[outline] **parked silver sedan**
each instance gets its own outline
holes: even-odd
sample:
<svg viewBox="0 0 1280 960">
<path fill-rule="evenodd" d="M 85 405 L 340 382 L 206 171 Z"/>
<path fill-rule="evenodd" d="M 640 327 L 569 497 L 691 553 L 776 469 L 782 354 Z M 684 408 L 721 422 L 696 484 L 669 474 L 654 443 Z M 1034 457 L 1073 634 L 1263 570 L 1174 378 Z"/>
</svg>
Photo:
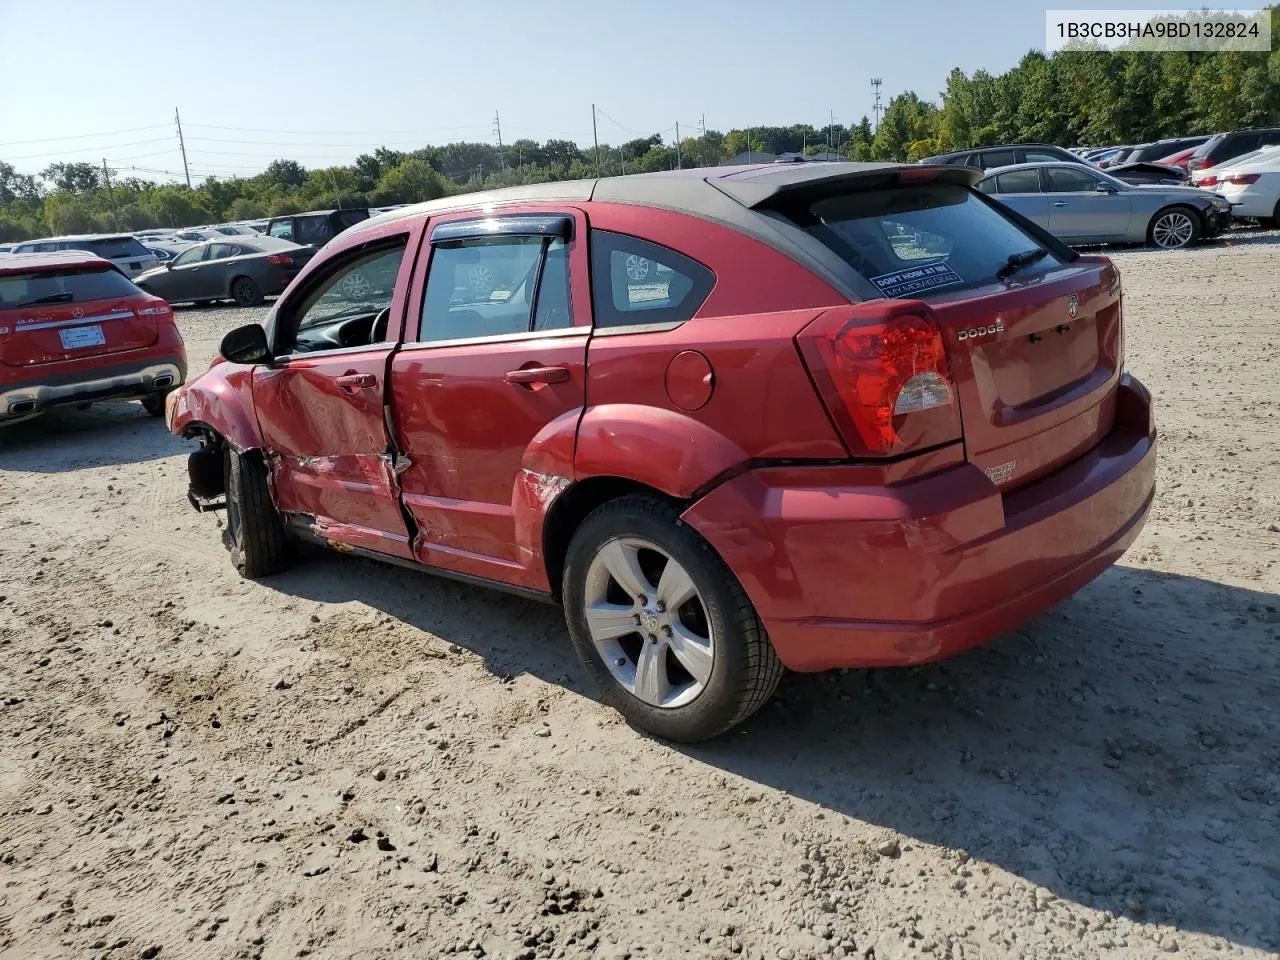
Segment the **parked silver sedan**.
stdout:
<svg viewBox="0 0 1280 960">
<path fill-rule="evenodd" d="M 1190 187 L 1158 185 L 1132 185 L 1084 165 L 1067 163 L 1026 163 L 988 170 L 977 188 L 1069 244 L 1122 243 L 1148 243 L 1167 250 L 1185 247 L 1199 239 L 1216 235 L 1230 223 L 1230 203 L 1211 192 Z"/>
</svg>

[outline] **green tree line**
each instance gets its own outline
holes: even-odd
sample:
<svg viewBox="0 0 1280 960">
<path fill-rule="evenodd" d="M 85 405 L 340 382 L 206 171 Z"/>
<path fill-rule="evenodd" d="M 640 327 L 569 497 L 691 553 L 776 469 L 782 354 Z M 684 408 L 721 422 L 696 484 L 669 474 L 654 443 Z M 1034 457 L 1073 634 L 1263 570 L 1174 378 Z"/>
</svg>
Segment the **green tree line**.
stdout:
<svg viewBox="0 0 1280 960">
<path fill-rule="evenodd" d="M 582 148 L 569 140 L 519 140 L 502 146 L 468 141 L 401 152 L 380 147 L 349 164 L 309 170 L 290 158 L 276 159 L 257 177 L 209 178 L 194 188 L 112 175 L 108 188 L 102 168 L 88 163 L 53 163 L 38 174 L 23 174 L 0 159 L 0 242 L 53 234 L 186 226 L 342 206 L 375 206 L 424 201 L 450 194 L 534 182 L 668 170 L 678 166 L 710 166 L 747 151 L 833 153 L 849 159 L 911 161 L 949 150 L 1008 142 L 1043 142 L 1066 146 L 1148 142 L 1159 138 L 1280 124 L 1280 16 L 1272 16 L 1272 52 L 1176 52 L 1144 53 L 1074 50 L 1047 55 L 1033 50 L 1005 73 L 951 71 L 936 101 L 908 90 L 891 98 L 876 130 L 865 116 L 853 125 L 814 126 L 807 123 L 710 132 L 675 143 L 656 135 L 615 145 Z"/>
</svg>

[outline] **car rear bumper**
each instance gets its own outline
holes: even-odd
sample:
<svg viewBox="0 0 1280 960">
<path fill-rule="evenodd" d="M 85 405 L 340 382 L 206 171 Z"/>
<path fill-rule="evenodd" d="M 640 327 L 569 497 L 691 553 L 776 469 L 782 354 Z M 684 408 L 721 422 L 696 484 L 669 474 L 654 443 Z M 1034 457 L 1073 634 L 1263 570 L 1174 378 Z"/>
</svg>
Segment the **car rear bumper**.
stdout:
<svg viewBox="0 0 1280 960">
<path fill-rule="evenodd" d="M 138 397 L 165 392 L 183 383 L 186 375 L 186 360 L 183 353 L 149 348 L 70 364 L 62 364 L 38 377 L 30 377 L 26 370 L 17 371 L 25 377 L 18 381 L 0 380 L 0 425 L 37 415 L 55 406 L 116 398 Z"/>
<path fill-rule="evenodd" d="M 875 484 L 876 467 L 775 468 L 751 471 L 721 485 L 689 509 L 683 517 L 719 551 L 750 596 L 782 661 L 791 669 L 810 671 L 842 666 L 907 665 L 945 658 L 1015 628 L 1083 587 L 1121 556 L 1141 531 L 1155 491 L 1155 435 L 1148 391 L 1127 375 L 1120 383 L 1114 429 L 1096 448 L 1054 473 L 1003 495 L 978 468 L 964 462 L 910 481 Z"/>
</svg>

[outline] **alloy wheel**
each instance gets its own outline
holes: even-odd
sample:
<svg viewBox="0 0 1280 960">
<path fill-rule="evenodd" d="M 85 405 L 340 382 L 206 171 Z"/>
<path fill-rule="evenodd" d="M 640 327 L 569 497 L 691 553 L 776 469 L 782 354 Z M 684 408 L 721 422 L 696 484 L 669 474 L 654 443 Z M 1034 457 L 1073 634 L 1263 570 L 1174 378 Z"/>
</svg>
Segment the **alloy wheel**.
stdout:
<svg viewBox="0 0 1280 960">
<path fill-rule="evenodd" d="M 354 300 L 360 300 L 366 297 L 370 290 L 370 285 L 361 272 L 354 272 L 346 275 L 341 282 L 342 291 L 347 298 Z"/>
<path fill-rule="evenodd" d="M 486 295 L 492 292 L 496 285 L 495 277 L 491 269 L 482 263 L 471 267 L 468 273 L 468 283 L 474 292 L 482 295 Z"/>
<path fill-rule="evenodd" d="M 625 260 L 625 270 L 629 279 L 635 281 L 641 281 L 646 279 L 650 272 L 650 263 L 646 258 L 633 254 L 627 256 Z"/>
<path fill-rule="evenodd" d="M 1194 236 L 1194 224 L 1189 214 L 1178 211 L 1170 211 L 1160 217 L 1152 227 L 1152 235 L 1154 243 L 1159 247 L 1165 249 L 1176 249 L 1187 245 Z"/>
<path fill-rule="evenodd" d="M 624 689 L 646 704 L 667 709 L 684 706 L 698 698 L 711 678 L 716 642 L 703 598 L 687 570 L 663 548 L 644 538 L 626 537 L 607 541 L 592 559 L 586 574 L 584 610 L 588 631 L 605 666 Z"/>
</svg>

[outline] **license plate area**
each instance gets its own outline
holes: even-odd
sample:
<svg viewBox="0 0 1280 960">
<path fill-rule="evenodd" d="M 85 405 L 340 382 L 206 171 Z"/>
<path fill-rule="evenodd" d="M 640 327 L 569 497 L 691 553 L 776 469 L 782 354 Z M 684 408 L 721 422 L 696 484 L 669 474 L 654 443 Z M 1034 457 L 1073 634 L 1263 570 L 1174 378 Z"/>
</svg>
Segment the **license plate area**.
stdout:
<svg viewBox="0 0 1280 960">
<path fill-rule="evenodd" d="M 95 324 L 84 326 L 64 328 L 59 330 L 59 336 L 63 348 L 69 350 L 79 349 L 98 346 L 105 346 L 106 342 L 102 326 Z"/>
</svg>

